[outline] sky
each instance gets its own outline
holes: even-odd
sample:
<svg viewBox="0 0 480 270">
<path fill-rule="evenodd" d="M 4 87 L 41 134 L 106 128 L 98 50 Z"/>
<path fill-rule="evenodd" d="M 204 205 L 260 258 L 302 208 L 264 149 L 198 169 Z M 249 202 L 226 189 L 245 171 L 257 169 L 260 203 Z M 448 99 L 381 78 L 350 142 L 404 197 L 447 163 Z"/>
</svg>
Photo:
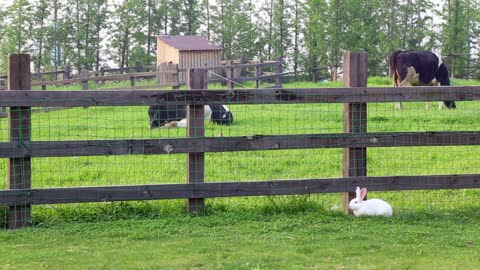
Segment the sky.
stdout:
<svg viewBox="0 0 480 270">
<path fill-rule="evenodd" d="M 9 5 L 14 1 L 12 0 L 0 0 L 0 6 Z"/>
</svg>

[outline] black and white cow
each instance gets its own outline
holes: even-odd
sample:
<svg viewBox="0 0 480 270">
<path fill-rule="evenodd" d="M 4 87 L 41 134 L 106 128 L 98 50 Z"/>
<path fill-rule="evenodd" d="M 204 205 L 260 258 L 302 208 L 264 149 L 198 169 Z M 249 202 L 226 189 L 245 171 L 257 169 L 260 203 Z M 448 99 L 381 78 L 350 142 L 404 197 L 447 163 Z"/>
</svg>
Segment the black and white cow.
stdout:
<svg viewBox="0 0 480 270">
<path fill-rule="evenodd" d="M 439 54 L 428 51 L 418 51 L 401 50 L 393 52 L 390 56 L 389 61 L 390 70 L 393 74 L 393 82 L 394 86 L 406 86 L 409 84 L 413 86 L 432 86 L 443 85 L 448 86 L 450 83 L 448 71 Z M 444 101 L 445 106 L 450 109 L 456 108 L 455 101 Z M 396 109 L 401 109 L 401 104 L 400 102 L 396 104 Z M 439 103 L 439 108 L 442 108 L 442 103 Z M 429 104 L 427 101 L 427 108 L 429 108 Z"/>
<path fill-rule="evenodd" d="M 186 107 L 179 105 L 151 105 L 148 110 L 148 114 L 150 119 L 150 128 L 165 127 L 187 127 L 186 111 Z M 204 105 L 204 119 L 209 120 L 217 124 L 226 125 L 230 125 L 233 121 L 233 115 L 226 105 L 222 105 L 215 104 L 213 105 Z"/>
</svg>

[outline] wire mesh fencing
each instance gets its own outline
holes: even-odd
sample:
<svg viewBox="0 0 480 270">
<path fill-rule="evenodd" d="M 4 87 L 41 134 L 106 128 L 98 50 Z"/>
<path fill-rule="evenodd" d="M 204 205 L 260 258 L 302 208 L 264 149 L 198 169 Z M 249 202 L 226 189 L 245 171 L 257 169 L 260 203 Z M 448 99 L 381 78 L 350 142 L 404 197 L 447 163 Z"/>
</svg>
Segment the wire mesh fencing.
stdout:
<svg viewBox="0 0 480 270">
<path fill-rule="evenodd" d="M 453 198 L 467 204 L 477 194 L 468 192 L 463 188 L 478 188 L 480 131 L 475 125 L 480 108 L 480 87 L 454 87 L 431 90 L 426 88 L 385 88 L 349 87 L 343 88 L 291 89 L 180 90 L 106 91 L 28 91 L 7 91 L 0 94 L 1 106 L 9 107 L 9 118 L 2 118 L 0 125 L 1 164 L 0 170 L 7 180 L 0 185 L 0 204 L 6 207 L 3 224 L 11 228 L 31 223 L 31 205 L 83 202 L 98 202 L 187 198 L 191 211 L 202 211 L 205 198 L 224 198 L 282 195 L 304 195 L 328 200 L 327 207 L 340 203 L 338 197 L 321 197 L 315 194 L 343 192 L 350 196 L 356 186 L 365 186 L 374 191 L 395 191 L 384 195 L 402 208 L 415 203 L 431 205 L 443 201 L 443 195 L 431 191 L 427 197 L 420 191 L 408 191 L 413 197 L 398 196 L 397 190 L 462 189 Z M 150 106 L 174 104 L 173 114 L 187 119 L 185 127 L 151 127 Z M 229 125 L 219 125 L 204 119 L 209 104 L 226 104 L 234 119 Z M 425 108 L 425 101 L 459 100 L 456 110 Z M 31 114 L 30 109 L 43 106 L 61 106 L 69 109 Z M 405 101 L 403 110 L 396 110 L 394 102 Z M 183 119 L 156 119 L 163 123 L 179 122 Z M 173 111 L 157 109 L 161 115 Z M 29 135 L 12 137 L 12 133 Z M 235 199 L 217 199 L 223 202 Z"/>
</svg>

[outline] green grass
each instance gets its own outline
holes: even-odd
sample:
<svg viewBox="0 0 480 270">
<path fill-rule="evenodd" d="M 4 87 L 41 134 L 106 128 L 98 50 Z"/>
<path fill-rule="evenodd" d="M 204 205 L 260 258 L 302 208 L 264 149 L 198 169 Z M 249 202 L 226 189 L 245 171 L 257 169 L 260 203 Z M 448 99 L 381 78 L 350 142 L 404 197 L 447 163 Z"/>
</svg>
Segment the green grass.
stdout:
<svg viewBox="0 0 480 270">
<path fill-rule="evenodd" d="M 211 212 L 202 217 L 178 214 L 153 218 L 127 219 L 99 222 L 74 222 L 38 228 L 0 232 L 2 269 L 440 269 L 477 269 L 480 262 L 478 243 L 480 236 L 477 225 L 480 220 L 479 209 L 467 209 L 441 213 L 419 212 L 407 212 L 389 219 L 348 217 L 336 212 L 325 211 L 313 204 L 304 201 L 302 207 L 290 206 L 290 201 L 274 208 L 267 203 L 254 209 L 238 207 L 226 210 L 209 207 Z"/>
<path fill-rule="evenodd" d="M 393 204 L 395 215 L 392 219 L 347 217 L 340 213 L 341 194 L 322 194 L 299 196 L 228 198 L 208 199 L 204 217 L 185 214 L 185 200 L 50 205 L 33 207 L 34 228 L 12 231 L 0 230 L 0 269 L 477 269 L 480 264 L 479 248 L 480 192 L 474 189 L 457 190 L 390 192 L 370 193 L 370 198 L 381 197 Z M 141 155 L 95 157 L 34 158 L 32 162 L 32 184 L 34 188 L 163 183 L 184 183 L 186 178 L 186 156 L 182 155 L 145 156 Z M 220 153 L 206 153 L 206 182 L 341 177 L 342 168 L 342 148 Z M 147 107 L 90 107 L 43 113 L 34 113 L 32 119 L 32 139 L 37 140 L 142 139 L 185 137 L 186 129 L 148 129 Z M 343 106 L 339 104 L 311 104 L 265 105 L 231 105 L 236 121 L 229 127 L 206 124 L 206 136 L 240 136 L 260 134 L 290 134 L 337 133 L 343 130 Z M 368 176 L 480 173 L 480 148 L 473 146 L 448 147 L 369 148 L 368 153 Z M 393 103 L 368 104 L 368 132 L 415 131 L 478 130 L 479 102 L 458 102 L 456 110 L 424 110 L 425 102 L 411 102 L 401 111 L 395 111 Z M 338 83 L 293 83 L 284 86 L 289 88 L 341 87 Z M 391 86 L 390 78 L 369 78 L 369 86 Z M 6 119 L 0 119 L 0 141 L 8 141 Z M 0 160 L 0 172 L 6 180 L 7 160 Z M 0 209 L 0 227 L 5 227 L 5 209 Z M 476 85 L 480 83 L 453 80 L 454 85 Z M 121 88 L 123 84 L 114 84 L 108 88 Z M 7 188 L 4 180 L 0 189 Z"/>
</svg>

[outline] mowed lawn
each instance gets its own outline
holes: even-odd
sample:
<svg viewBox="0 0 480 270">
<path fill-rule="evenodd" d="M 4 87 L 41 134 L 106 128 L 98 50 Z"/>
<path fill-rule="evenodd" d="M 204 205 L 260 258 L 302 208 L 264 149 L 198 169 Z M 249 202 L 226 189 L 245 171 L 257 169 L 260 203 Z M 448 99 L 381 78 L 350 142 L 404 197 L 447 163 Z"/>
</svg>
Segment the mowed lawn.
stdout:
<svg viewBox="0 0 480 270">
<path fill-rule="evenodd" d="M 274 207 L 267 201 L 253 209 L 243 209 L 239 205 L 234 209 L 223 209 L 213 210 L 205 216 L 192 216 L 185 214 L 169 215 L 134 219 L 124 218 L 112 221 L 107 220 L 87 222 L 71 219 L 65 222 L 52 225 L 41 224 L 35 228 L 0 232 L 0 257 L 3 269 L 449 269 L 477 269 L 480 264 L 479 248 L 480 234 L 478 227 L 480 216 L 478 203 L 472 208 L 447 211 L 402 211 L 392 218 L 356 218 L 325 210 L 315 203 L 299 206 L 290 206 L 288 201 Z"/>
<path fill-rule="evenodd" d="M 206 214 L 202 216 L 185 214 L 185 200 L 33 206 L 33 228 L 12 231 L 0 230 L 0 269 L 480 269 L 480 230 L 480 190 L 463 190 L 372 192 L 369 197 L 380 197 L 390 202 L 394 209 L 394 218 L 357 218 L 343 215 L 340 211 L 342 194 L 326 194 L 291 196 L 207 199 Z M 186 156 L 182 155 L 34 158 L 32 162 L 32 184 L 34 188 L 56 187 L 169 183 L 184 183 L 186 178 Z M 206 153 L 206 182 L 342 177 L 342 148 L 337 146 L 330 149 L 320 149 L 217 153 Z M 148 129 L 147 107 L 92 107 L 32 114 L 32 140 L 147 139 L 185 136 L 185 129 Z M 236 122 L 229 127 L 206 124 L 206 136 L 245 136 L 249 135 L 341 133 L 343 129 L 343 104 L 299 104 L 265 105 L 231 105 Z M 480 148 L 475 146 L 437 147 L 373 148 L 368 150 L 368 176 L 399 175 L 458 174 L 480 173 Z M 480 102 L 458 102 L 456 110 L 437 110 L 434 103 L 431 110 L 424 110 L 425 102 L 405 103 L 404 111 L 395 111 L 393 103 L 368 104 L 368 132 L 478 130 Z M 0 141 L 8 140 L 7 119 L 0 119 Z M 342 86 L 338 84 L 297 84 L 285 87 L 309 87 Z M 388 79 L 370 78 L 369 86 L 390 84 Z M 0 161 L 0 171 L 6 180 L 7 160 Z M 5 226 L 5 209 L 0 209 L 1 228 Z M 480 84 L 476 82 L 454 81 L 455 84 Z M 7 188 L 5 180 L 0 187 Z"/>
</svg>

